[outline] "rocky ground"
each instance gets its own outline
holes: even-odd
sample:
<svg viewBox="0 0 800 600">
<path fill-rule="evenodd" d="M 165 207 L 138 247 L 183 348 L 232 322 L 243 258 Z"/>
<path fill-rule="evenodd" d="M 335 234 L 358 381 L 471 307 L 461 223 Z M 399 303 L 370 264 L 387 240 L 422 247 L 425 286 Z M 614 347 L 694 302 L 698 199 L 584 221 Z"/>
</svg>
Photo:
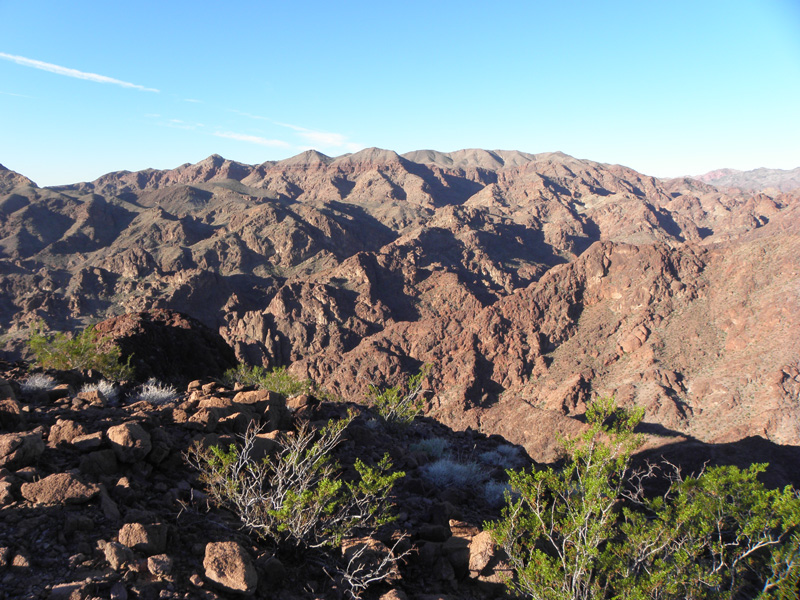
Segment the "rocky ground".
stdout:
<svg viewBox="0 0 800 600">
<path fill-rule="evenodd" d="M 251 422 L 264 425 L 261 441 L 268 452 L 278 434 L 293 430 L 301 420 L 319 424 L 344 417 L 348 409 L 359 411 L 335 453 L 346 474 L 357 457 L 373 465 L 388 451 L 396 468 L 406 472 L 392 494 L 398 520 L 378 533 L 379 541 L 408 554 L 388 582 L 372 586 L 364 597 L 389 599 L 502 598 L 502 566 L 483 522 L 498 516 L 505 467 L 531 464 L 525 452 L 496 436 L 490 438 L 472 431 L 455 432 L 427 418 L 401 431 L 389 428 L 360 406 L 318 401 L 307 395 L 287 399 L 271 392 L 230 388 L 211 378 L 192 381 L 185 391 L 160 404 L 136 399 L 135 390 L 113 402 L 97 391 L 79 391 L 87 379 L 74 372 L 51 373 L 60 383 L 48 391 L 25 391 L 26 365 L 1 363 L 0 410 L 0 598 L 232 598 L 247 595 L 269 598 L 342 598 L 346 587 L 328 577 L 321 566 L 301 555 L 277 554 L 269 542 L 247 534 L 234 514 L 214 506 L 185 454 L 194 445 L 227 445 L 238 440 Z M 471 466 L 469 480 L 447 480 L 426 470 L 440 456 L 442 441 L 455 462 Z"/>
</svg>

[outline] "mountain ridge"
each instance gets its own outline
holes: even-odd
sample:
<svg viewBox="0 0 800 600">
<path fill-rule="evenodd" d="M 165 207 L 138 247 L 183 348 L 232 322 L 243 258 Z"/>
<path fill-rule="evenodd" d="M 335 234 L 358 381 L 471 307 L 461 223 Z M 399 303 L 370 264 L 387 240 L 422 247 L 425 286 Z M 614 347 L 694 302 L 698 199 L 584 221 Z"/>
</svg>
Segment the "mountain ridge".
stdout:
<svg viewBox="0 0 800 600">
<path fill-rule="evenodd" d="M 0 195 L 0 314 L 5 350 L 15 355 L 34 320 L 43 319 L 53 329 L 70 329 L 127 312 L 167 308 L 186 312 L 220 333 L 242 361 L 269 367 L 285 366 L 347 398 L 365 398 L 367 381 L 391 383 L 426 362 L 434 365 L 429 413 L 450 427 L 504 434 L 539 460 L 553 459 L 552 430 L 572 431 L 593 394 L 614 394 L 627 404 L 645 406 L 649 424 L 704 442 L 732 442 L 757 434 L 779 444 L 800 445 L 798 403 L 792 401 L 800 383 L 800 350 L 794 338 L 800 307 L 791 292 L 800 271 L 799 194 L 722 189 L 691 178 L 662 180 L 627 169 L 554 153 L 532 154 L 472 149 L 448 153 L 424 150 L 404 154 L 373 148 L 334 159 L 311 150 L 284 161 L 244 165 L 217 155 L 172 169 L 109 173 L 92 182 L 38 189 L 20 175 Z"/>
</svg>

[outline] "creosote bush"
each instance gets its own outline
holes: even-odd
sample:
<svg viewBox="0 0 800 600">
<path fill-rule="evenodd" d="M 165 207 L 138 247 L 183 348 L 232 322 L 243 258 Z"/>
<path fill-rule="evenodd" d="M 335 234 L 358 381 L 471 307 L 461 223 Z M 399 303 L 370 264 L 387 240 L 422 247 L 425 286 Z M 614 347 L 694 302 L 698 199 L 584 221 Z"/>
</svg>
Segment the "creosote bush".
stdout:
<svg viewBox="0 0 800 600">
<path fill-rule="evenodd" d="M 678 470 L 671 470 L 671 487 L 665 495 L 647 499 L 642 482 L 654 472 L 630 470 L 631 455 L 642 441 L 633 431 L 644 413 L 640 410 L 630 412 L 619 409 L 612 399 L 598 399 L 589 406 L 586 415 L 589 428 L 582 436 L 563 442 L 568 456 L 561 470 L 508 471 L 510 487 L 502 520 L 486 524 L 508 556 L 516 577 L 507 584 L 518 595 L 539 600 L 651 600 L 760 598 L 796 599 L 800 573 L 800 499 L 795 489 L 767 490 L 756 478 L 765 465 L 755 465 L 743 471 L 735 467 L 713 467 L 698 476 L 683 478 Z"/>
<path fill-rule="evenodd" d="M 431 365 L 425 364 L 418 373 L 410 377 L 406 386 L 400 385 L 382 390 L 374 385 L 370 384 L 369 388 L 371 399 L 371 403 L 382 420 L 391 427 L 401 428 L 410 425 L 417 416 L 423 413 L 424 405 L 424 382 L 431 369 Z"/>
<path fill-rule="evenodd" d="M 123 381 L 133 379 L 134 369 L 130 364 L 130 356 L 126 362 L 121 362 L 121 352 L 118 346 L 109 344 L 109 339 L 99 335 L 92 325 L 82 331 L 71 336 L 60 331 L 48 336 L 43 332 L 44 324 L 38 321 L 33 327 L 28 342 L 28 346 L 34 355 L 37 363 L 44 369 L 69 370 L 73 369 L 80 370 L 94 369 L 102 373 L 106 378 L 116 381 Z"/>
<path fill-rule="evenodd" d="M 299 394 L 311 392 L 313 387 L 310 381 L 299 379 L 287 372 L 286 367 L 277 367 L 271 370 L 267 370 L 259 366 L 250 366 L 240 363 L 236 368 L 227 370 L 224 375 L 225 382 L 231 385 L 237 383 L 247 386 L 253 386 L 264 390 L 268 390 L 288 397 Z"/>
<path fill-rule="evenodd" d="M 341 478 L 341 468 L 333 456 L 333 450 L 341 441 L 347 427 L 355 417 L 351 412 L 345 419 L 330 421 L 318 432 L 305 423 L 295 432 L 278 437 L 276 454 L 260 460 L 254 458 L 260 428 L 251 426 L 239 446 L 232 445 L 227 449 L 213 447 L 206 451 L 195 445 L 187 457 L 199 470 L 213 500 L 220 505 L 230 507 L 248 530 L 281 549 L 305 551 L 307 558 L 323 548 L 338 548 L 347 539 L 371 536 L 381 526 L 394 520 L 389 494 L 395 482 L 406 473 L 393 471 L 388 453 L 372 468 L 358 458 L 353 465 L 359 476 L 351 482 Z M 356 597 L 367 584 L 388 577 L 400 557 L 390 553 L 390 557 L 371 566 L 353 561 L 351 555 L 345 565 L 327 555 L 319 560 L 328 572 L 337 574 L 350 588 L 352 597 Z"/>
</svg>

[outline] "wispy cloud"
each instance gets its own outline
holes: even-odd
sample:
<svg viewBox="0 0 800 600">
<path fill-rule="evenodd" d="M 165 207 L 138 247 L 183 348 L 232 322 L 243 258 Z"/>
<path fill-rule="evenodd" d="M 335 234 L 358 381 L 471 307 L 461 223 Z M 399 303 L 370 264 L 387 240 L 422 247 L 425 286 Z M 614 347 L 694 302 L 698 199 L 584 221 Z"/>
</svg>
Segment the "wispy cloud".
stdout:
<svg viewBox="0 0 800 600">
<path fill-rule="evenodd" d="M 165 124 L 170 127 L 187 130 L 195 130 L 199 128 L 203 128 L 205 125 L 201 123 L 192 122 L 188 122 L 183 120 L 177 119 L 171 119 Z"/>
<path fill-rule="evenodd" d="M 36 60 L 28 58 L 4 53 L 0 53 L 0 59 L 8 60 L 17 64 L 38 69 L 57 74 L 79 79 L 102 83 L 112 84 L 127 88 L 150 92 L 154 92 L 159 93 L 158 89 L 150 88 L 98 74 L 86 72 Z"/>
<path fill-rule="evenodd" d="M 229 109 L 229 113 L 230 112 L 252 119 L 273 122 L 272 119 L 262 116 L 252 114 L 234 109 Z"/>
<path fill-rule="evenodd" d="M 201 100 L 197 99 L 189 98 L 187 98 L 182 100 L 185 102 L 192 103 L 203 103 Z"/>
<path fill-rule="evenodd" d="M 291 145 L 284 141 L 275 139 L 269 139 L 253 135 L 230 132 L 218 131 L 212 134 L 218 137 L 253 143 L 265 146 L 278 147 L 288 147 Z"/>
<path fill-rule="evenodd" d="M 343 148 L 349 151 L 356 151 L 362 149 L 363 146 L 349 140 L 345 135 L 337 133 L 314 130 L 299 126 L 280 122 L 274 124 L 296 131 L 300 137 L 313 144 L 323 147 Z"/>
<path fill-rule="evenodd" d="M 16 93 L 6 92 L 0 91 L 0 94 L 10 96 L 24 98 L 29 99 L 33 99 L 33 97 L 21 94 Z"/>
</svg>

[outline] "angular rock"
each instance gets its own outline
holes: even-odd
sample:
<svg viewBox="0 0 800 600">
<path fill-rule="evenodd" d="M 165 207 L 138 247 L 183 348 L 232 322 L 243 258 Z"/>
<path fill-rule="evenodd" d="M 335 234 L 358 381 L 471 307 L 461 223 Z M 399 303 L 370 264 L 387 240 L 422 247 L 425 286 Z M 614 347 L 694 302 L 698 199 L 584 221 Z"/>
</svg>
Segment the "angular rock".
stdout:
<svg viewBox="0 0 800 600">
<path fill-rule="evenodd" d="M 45 447 L 40 433 L 10 433 L 0 435 L 0 467 L 5 467 L 11 470 L 15 470 L 33 464 L 43 452 Z"/>
<path fill-rule="evenodd" d="M 258 575 L 249 555 L 237 542 L 217 542 L 206 544 L 204 562 L 205 577 L 226 591 L 247 594 L 252 594 L 256 589 L 258 582 Z"/>
<path fill-rule="evenodd" d="M 173 560 L 167 554 L 157 554 L 149 557 L 147 561 L 148 571 L 153 575 L 157 577 L 167 577 L 172 573 L 173 565 Z"/>
<path fill-rule="evenodd" d="M 140 424 L 133 422 L 128 422 L 123 424 L 111 427 L 107 430 L 106 435 L 117 457 L 121 462 L 128 463 L 134 463 L 144 459 L 151 450 L 151 436 L 147 432 Z"/>
<path fill-rule="evenodd" d="M 473 538 L 469 545 L 469 567 L 470 575 L 474 577 L 479 576 L 487 566 L 495 557 L 497 550 L 496 545 L 489 531 L 482 531 Z"/>
<path fill-rule="evenodd" d="M 118 571 L 126 564 L 134 560 L 134 555 L 132 550 L 126 546 L 120 543 L 111 541 L 106 543 L 103 549 L 106 561 L 107 561 L 113 570 Z"/>
<path fill-rule="evenodd" d="M 83 436 L 88 433 L 85 427 L 81 424 L 73 420 L 59 419 L 50 429 L 48 437 L 48 446 L 55 447 L 62 443 L 68 443 L 77 437 Z"/>
<path fill-rule="evenodd" d="M 12 494 L 13 484 L 9 481 L 0 481 L 0 507 L 11 503 L 15 500 L 13 493 Z"/>
<path fill-rule="evenodd" d="M 82 452 L 86 452 L 95 450 L 103 444 L 104 438 L 104 433 L 99 431 L 94 433 L 76 436 L 69 442 L 72 447 Z"/>
<path fill-rule="evenodd" d="M 72 473 L 55 473 L 37 482 L 21 484 L 21 494 L 25 499 L 35 504 L 80 504 L 88 502 L 99 494 L 99 486 L 92 484 L 85 484 Z"/>
<path fill-rule="evenodd" d="M 119 542 L 128 547 L 148 555 L 162 554 L 166 549 L 168 529 L 167 525 L 158 523 L 154 524 L 132 523 L 127 523 L 119 530 Z"/>
<path fill-rule="evenodd" d="M 0 399 L 0 429 L 9 430 L 15 429 L 23 425 L 25 421 L 25 417 L 20 404 L 15 398 Z"/>
</svg>

